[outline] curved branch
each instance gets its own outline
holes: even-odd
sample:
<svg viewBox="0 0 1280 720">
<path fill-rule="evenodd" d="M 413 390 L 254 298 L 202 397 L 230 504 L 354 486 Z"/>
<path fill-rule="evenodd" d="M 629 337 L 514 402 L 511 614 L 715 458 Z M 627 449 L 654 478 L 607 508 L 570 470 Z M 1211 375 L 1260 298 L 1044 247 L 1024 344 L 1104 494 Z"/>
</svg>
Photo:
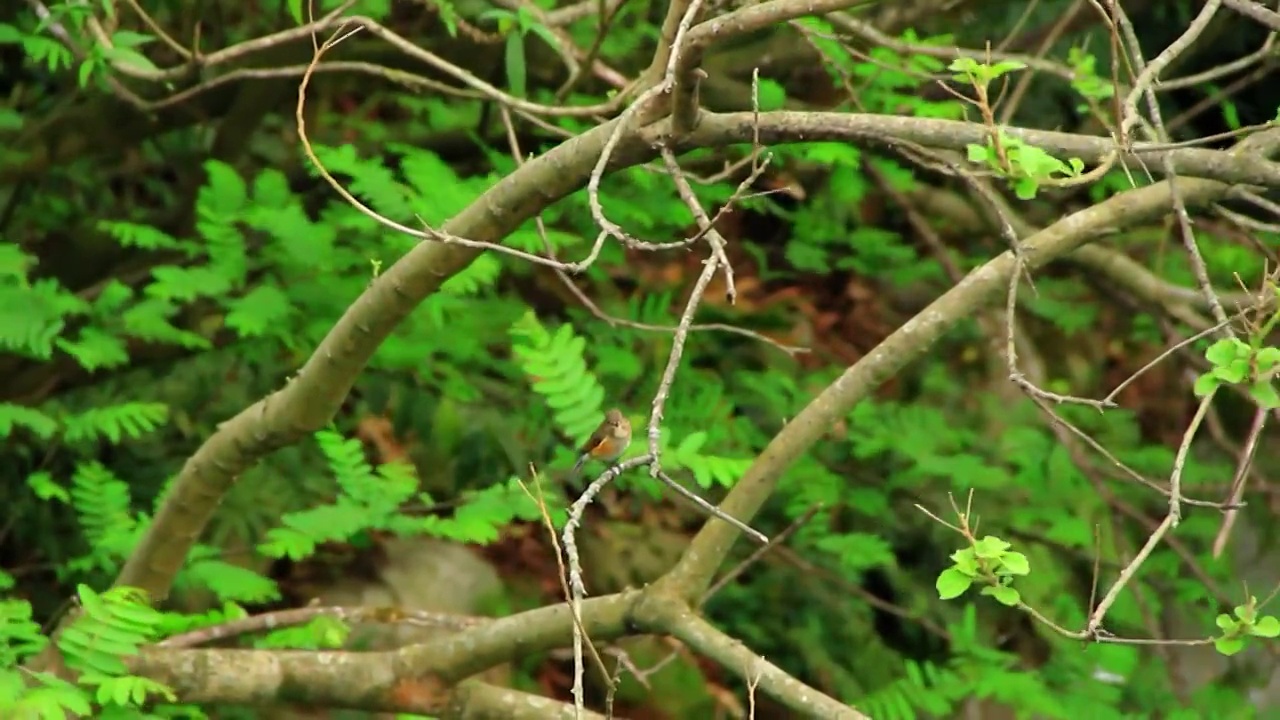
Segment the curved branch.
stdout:
<svg viewBox="0 0 1280 720">
<path fill-rule="evenodd" d="M 827 141 L 870 142 L 891 147 L 897 142 L 904 141 L 932 148 L 964 151 L 969 144 L 983 144 L 990 138 L 990 131 L 977 123 L 906 116 L 824 112 L 776 111 L 755 115 L 751 112 L 705 113 L 694 131 L 673 141 L 680 151 L 742 142 L 749 137 L 758 116 L 760 142 L 767 144 Z M 1112 138 L 1011 127 L 1001 128 L 1010 136 L 1062 158 L 1077 157 L 1089 164 L 1101 163 L 1114 153 L 1118 153 L 1117 161 L 1139 173 L 1169 171 L 1159 165 L 1168 157 L 1177 176 L 1219 180 L 1228 183 L 1280 187 L 1280 163 L 1232 151 L 1172 146 L 1154 143 L 1135 143 L 1126 151 L 1117 149 Z M 647 129 L 661 140 L 666 124 Z"/>
<path fill-rule="evenodd" d="M 785 703 L 790 709 L 803 716 L 833 720 L 870 720 L 867 716 L 827 695 L 813 691 L 781 669 L 750 650 L 741 642 L 725 634 L 686 606 L 676 602 L 659 600 L 653 603 L 641 603 L 637 611 L 637 622 L 675 637 L 702 655 L 715 661 L 728 670 L 743 678 L 750 687 L 755 687 Z"/>
<path fill-rule="evenodd" d="M 894 332 L 825 389 L 776 435 L 720 505 L 723 511 L 749 523 L 774 490 L 780 476 L 792 462 L 816 443 L 839 418 L 909 363 L 923 355 L 933 343 L 966 318 L 994 302 L 1007 287 L 1010 279 L 1021 263 L 1028 269 L 1037 269 L 1113 229 L 1160 216 L 1168 210 L 1169 192 L 1167 181 L 1121 194 L 1068 216 L 1023 241 L 1021 261 L 1009 250 L 977 269 Z M 731 525 L 712 519 L 700 531 L 673 570 L 657 582 L 677 596 L 692 599 L 702 595 L 739 534 Z M 1204 205 L 1225 197 L 1232 187 L 1223 182 L 1181 179 L 1180 188 L 1186 204 Z M 1272 130 L 1255 136 L 1230 153 L 1237 158 L 1254 158 L 1272 153 L 1280 144 L 1280 131 Z M 694 135 L 708 131 L 703 123 Z"/>
<path fill-rule="evenodd" d="M 369 359 L 398 323 L 448 278 L 470 264 L 482 250 L 453 244 L 426 242 L 416 246 L 374 281 L 346 312 L 293 380 L 284 388 L 245 409 L 227 422 L 188 460 L 138 548 L 123 569 L 116 583 L 142 588 L 162 600 L 196 537 L 202 532 L 217 503 L 240 475 L 267 454 L 319 429 L 332 418 Z M 707 114 L 693 131 L 681 137 L 681 149 L 746 142 L 758 134 L 761 142 L 868 139 L 891 144 L 896 137 L 929 146 L 958 149 L 983 139 L 984 128 L 960 122 L 903 117 L 831 113 L 770 112 L 760 113 Z M 549 205 L 583 186 L 616 126 L 612 120 L 568 141 L 512 172 L 440 229 L 446 234 L 494 244 Z M 1239 183 L 1280 185 L 1280 165 L 1251 154 L 1190 148 L 1153 151 L 1167 154 L 1177 173 Z M 1109 140 L 1032 130 L 1009 130 L 1031 144 L 1096 160 L 1111 150 Z M 665 121 L 634 134 L 624 133 L 609 163 L 610 171 L 648 161 L 656 156 L 655 146 L 670 126 Z M 1081 218 L 1133 197 L 1147 197 L 1144 188 L 1072 217 Z M 1113 227 L 1136 218 L 1129 215 L 1107 216 Z M 1134 153 L 1144 153 L 1143 145 L 1135 145 Z M 750 517 L 731 511 L 736 518 Z"/>
</svg>

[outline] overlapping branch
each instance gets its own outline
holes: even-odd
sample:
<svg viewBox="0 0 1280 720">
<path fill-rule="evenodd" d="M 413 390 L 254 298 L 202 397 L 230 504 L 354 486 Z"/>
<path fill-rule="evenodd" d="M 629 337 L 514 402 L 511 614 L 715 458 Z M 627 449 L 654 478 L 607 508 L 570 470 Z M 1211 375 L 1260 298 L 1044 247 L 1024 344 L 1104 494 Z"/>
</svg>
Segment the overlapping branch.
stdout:
<svg viewBox="0 0 1280 720">
<path fill-rule="evenodd" d="M 975 124 L 897 116 L 789 112 L 708 114 L 697 105 L 698 67 L 704 52 L 716 43 L 799 17 L 839 12 L 853 0 L 769 0 L 699 22 L 701 1 L 672 2 L 650 67 L 630 90 L 590 107 L 553 107 L 516 98 L 389 31 L 369 17 L 332 14 L 313 23 L 205 56 L 190 55 L 189 64 L 208 67 L 274 43 L 357 27 L 461 83 L 467 91 L 501 104 L 511 112 L 552 117 L 622 114 L 522 165 L 440 228 L 415 229 L 376 215 L 326 173 L 326 179 L 345 199 L 389 228 L 424 240 L 371 282 L 287 385 L 223 423 L 188 461 L 116 583 L 142 588 L 161 601 L 215 508 L 240 475 L 268 454 L 328 424 L 377 348 L 416 306 L 485 251 L 501 252 L 569 274 L 587 268 L 610 239 L 638 249 L 658 250 L 705 241 L 704 269 L 681 317 L 648 425 L 649 453 L 630 464 L 647 464 L 660 477 L 661 418 L 701 296 L 715 273 L 733 271 L 711 214 L 699 207 L 679 168 L 678 155 L 690 149 L 748 142 L 761 146 L 823 139 L 954 151 L 985 142 L 991 129 Z M 305 702 L 371 710 L 435 713 L 473 703 L 526 705 L 551 714 L 561 706 L 462 679 L 521 654 L 577 643 L 580 669 L 582 640 L 607 641 L 638 632 L 673 635 L 800 714 L 828 718 L 859 718 L 863 715 L 788 676 L 697 616 L 695 609 L 739 535 L 768 499 L 784 471 L 841 417 L 963 320 L 996 302 L 1019 274 L 1068 256 L 1103 234 L 1167 214 L 1172 199 L 1183 222 L 1189 252 L 1195 247 L 1185 210 L 1226 199 L 1236 186 L 1280 187 L 1280 165 L 1268 159 L 1280 144 L 1277 130 L 1262 131 L 1231 152 L 1133 141 L 1126 133 L 1141 124 L 1137 104 L 1181 48 L 1177 43 L 1143 68 L 1123 102 L 1124 144 L 1105 138 L 1006 127 L 1009 135 L 1057 155 L 1158 173 L 1165 181 L 1116 196 L 1017 238 L 1014 247 L 969 274 L 840 376 L 777 434 L 716 510 L 724 520 L 709 520 L 671 571 L 645 588 L 587 600 L 579 577 L 570 602 L 460 629 L 446 637 L 381 654 L 151 649 L 135 662 L 135 669 L 176 688 L 185 701 L 260 702 L 279 699 L 286 690 Z M 666 244 L 639 241 L 607 218 L 597 192 L 603 175 L 660 157 L 700 231 L 695 237 Z M 574 263 L 503 247 L 502 239 L 551 204 L 586 186 L 600 231 L 587 258 Z M 1133 575 L 1142 558 L 1175 526 L 1183 499 L 1176 469 L 1170 480 L 1170 513 L 1104 596 L 1080 637 L 1097 638 L 1107 608 Z M 301 109 L 312 62 L 299 89 L 299 131 L 306 138 Z M 140 79 L 182 78 L 185 66 Z M 1224 3 L 1242 13 L 1233 0 L 1206 3 L 1205 18 Z M 1196 299 L 1203 306 L 1221 310 L 1212 294 Z M 575 690 L 577 710 L 584 714 L 580 679 Z M 845 28 L 871 38 L 867 29 L 846 22 Z"/>
</svg>

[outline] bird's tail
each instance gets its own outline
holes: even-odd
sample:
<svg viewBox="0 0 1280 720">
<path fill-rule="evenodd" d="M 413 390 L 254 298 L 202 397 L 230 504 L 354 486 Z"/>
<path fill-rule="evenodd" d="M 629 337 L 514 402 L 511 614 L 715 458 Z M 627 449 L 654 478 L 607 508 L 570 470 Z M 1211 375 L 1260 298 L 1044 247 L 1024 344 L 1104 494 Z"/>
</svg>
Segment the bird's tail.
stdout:
<svg viewBox="0 0 1280 720">
<path fill-rule="evenodd" d="M 582 468 L 589 457 L 585 452 L 584 454 L 580 455 L 570 474 L 570 478 L 577 478 Z"/>
</svg>

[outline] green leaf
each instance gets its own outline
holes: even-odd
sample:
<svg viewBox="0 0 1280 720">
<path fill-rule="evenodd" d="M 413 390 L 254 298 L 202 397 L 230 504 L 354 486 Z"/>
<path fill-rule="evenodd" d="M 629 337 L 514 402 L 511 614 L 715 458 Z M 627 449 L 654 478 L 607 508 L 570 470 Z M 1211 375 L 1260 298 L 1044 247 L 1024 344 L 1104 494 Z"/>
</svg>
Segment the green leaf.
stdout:
<svg viewBox="0 0 1280 720">
<path fill-rule="evenodd" d="M 1027 66 L 1022 62 L 1014 60 L 1005 60 L 997 63 L 991 67 L 992 79 L 998 77 L 1016 70 L 1025 69 Z"/>
<path fill-rule="evenodd" d="M 1250 628 L 1250 634 L 1260 637 L 1272 638 L 1280 636 L 1280 620 L 1273 616 L 1263 616 Z"/>
<path fill-rule="evenodd" d="M 527 31 L 535 35 L 544 41 L 547 45 L 558 50 L 563 47 L 562 42 L 549 27 L 535 21 L 528 24 Z"/>
<path fill-rule="evenodd" d="M 218 160 L 207 160 L 204 165 L 208 180 L 197 193 L 197 210 L 202 220 L 212 221 L 221 223 L 233 221 L 235 217 L 246 205 L 248 198 L 248 190 L 245 182 L 231 165 Z"/>
<path fill-rule="evenodd" d="M 133 48 L 139 47 L 155 41 L 155 36 L 144 34 L 128 30 L 118 30 L 111 35 L 111 41 L 114 45 L 119 46 Z"/>
<path fill-rule="evenodd" d="M 1015 607 L 1021 602 L 1019 592 L 1010 586 L 988 586 L 983 588 L 982 594 L 992 596 L 1000 603 L 1010 607 Z"/>
<path fill-rule="evenodd" d="M 816 545 L 820 550 L 836 555 L 842 569 L 850 573 L 859 573 L 871 568 L 894 564 L 895 558 L 889 542 L 874 534 L 850 532 L 824 536 L 817 540 Z"/>
<path fill-rule="evenodd" d="M 1219 614 L 1216 618 L 1215 622 L 1220 629 L 1227 630 L 1232 630 L 1238 627 L 1239 622 L 1228 614 Z"/>
<path fill-rule="evenodd" d="M 1214 644 L 1219 653 L 1226 656 L 1231 656 L 1240 652 L 1245 647 L 1245 640 L 1240 637 L 1221 637 L 1214 640 Z"/>
<path fill-rule="evenodd" d="M 1260 407 L 1267 410 L 1271 410 L 1280 407 L 1280 397 L 1270 380 L 1255 383 L 1249 390 L 1250 395 Z"/>
<path fill-rule="evenodd" d="M 1030 570 L 1028 558 L 1024 554 L 1017 552 L 1007 552 L 1001 556 L 1001 569 L 1005 572 L 1011 575 L 1025 575 L 1029 574 Z"/>
<path fill-rule="evenodd" d="M 0 44 L 18 44 L 22 42 L 27 34 L 12 25 L 7 23 L 0 23 Z"/>
<path fill-rule="evenodd" d="M 186 579 L 209 589 L 223 602 L 258 603 L 279 599 L 280 593 L 275 582 L 249 569 L 240 567 L 217 559 L 208 559 L 195 562 L 184 568 L 183 573 Z"/>
<path fill-rule="evenodd" d="M 762 77 L 758 82 L 758 101 L 760 112 L 779 110 L 785 106 L 786 98 L 786 91 L 782 84 L 774 80 Z"/>
<path fill-rule="evenodd" d="M 972 580 L 969 576 L 955 568 L 948 568 L 939 575 L 935 585 L 941 600 L 952 599 L 961 595 L 970 587 Z"/>
<path fill-rule="evenodd" d="M 1255 355 L 1255 360 L 1260 371 L 1266 371 L 1271 369 L 1280 363 L 1280 348 L 1267 346 L 1259 349 Z"/>
<path fill-rule="evenodd" d="M 286 293 L 273 285 L 260 285 L 243 297 L 230 300 L 227 304 L 229 312 L 226 317 L 226 325 L 235 330 L 242 337 L 253 337 L 269 334 L 273 331 L 279 331 L 293 313 L 294 309 L 290 298 Z"/>
<path fill-rule="evenodd" d="M 978 574 L 979 568 L 977 557 L 973 548 L 963 548 L 952 553 L 950 558 L 955 565 L 956 569 L 964 573 L 970 577 L 974 577 Z"/>
<path fill-rule="evenodd" d="M 505 65 L 508 84 L 511 94 L 519 98 L 525 98 L 527 91 L 527 71 L 524 46 L 524 36 L 518 32 L 507 35 L 505 49 Z"/>
<path fill-rule="evenodd" d="M 80 64 L 78 71 L 77 78 L 80 88 L 86 88 L 92 75 L 95 70 L 98 63 L 95 59 L 89 58 Z"/>
<path fill-rule="evenodd" d="M 58 424 L 54 419 L 36 409 L 28 407 L 6 403 L 0 403 L 0 438 L 9 437 L 16 428 L 25 428 L 43 440 L 49 439 L 57 432 Z"/>
<path fill-rule="evenodd" d="M 1248 361 L 1242 358 L 1234 359 L 1223 365 L 1218 365 L 1210 371 L 1221 380 L 1233 384 L 1242 382 L 1250 374 L 1250 367 Z"/>
<path fill-rule="evenodd" d="M 1011 545 L 1007 542 L 995 536 L 988 535 L 975 543 L 974 547 L 974 551 L 978 558 L 993 559 L 1001 557 Z"/>
<path fill-rule="evenodd" d="M 1236 338 L 1229 338 L 1216 341 L 1205 352 L 1206 359 L 1215 366 L 1223 366 L 1238 358 L 1246 357 L 1249 352 L 1248 345 Z"/>
<path fill-rule="evenodd" d="M 1029 177 L 1017 179 L 1014 185 L 1015 195 L 1022 200 L 1031 200 L 1036 197 L 1038 189 L 1038 183 L 1036 179 Z"/>
<path fill-rule="evenodd" d="M 288 558 L 295 561 L 299 561 L 309 557 L 316 551 L 316 543 L 305 533 L 290 527 L 271 528 L 267 533 L 266 540 L 257 546 L 257 551 L 269 558 Z"/>
<path fill-rule="evenodd" d="M 100 369 L 108 369 L 122 366 L 128 364 L 129 356 L 123 340 L 98 328 L 90 326 L 81 329 L 78 338 L 74 341 L 62 338 L 55 341 L 55 346 L 74 358 L 81 367 L 91 372 Z"/>
<path fill-rule="evenodd" d="M 1204 397 L 1215 391 L 1222 382 L 1214 375 L 1213 370 L 1202 374 L 1197 378 L 1194 384 L 1193 389 L 1194 394 L 1198 397 Z"/>
<path fill-rule="evenodd" d="M 156 430 L 168 420 L 168 406 L 158 403 L 126 403 L 121 405 L 91 408 L 77 415 L 68 416 L 64 421 L 64 436 L 67 442 L 89 441 L 104 438 L 117 445 L 123 438 L 136 438 Z"/>
<path fill-rule="evenodd" d="M 708 433 L 704 431 L 698 431 L 687 434 L 676 450 L 678 454 L 697 455 L 709 437 Z"/>
<path fill-rule="evenodd" d="M 0 248 L 0 278 L 25 278 L 30 267 L 34 265 L 36 261 L 34 257 L 23 252 L 21 248 L 12 244 L 2 244 Z"/>
<path fill-rule="evenodd" d="M 112 237 L 123 247 L 147 250 L 172 249 L 181 247 L 181 243 L 166 233 L 154 227 L 123 221 L 100 220 L 96 224 L 96 228 Z"/>
<path fill-rule="evenodd" d="M 26 481 L 28 486 L 39 499 L 44 500 L 53 499 L 63 503 L 70 503 L 70 495 L 66 488 L 53 479 L 52 474 L 46 471 L 38 471 L 29 475 Z"/>
<path fill-rule="evenodd" d="M 1234 609 L 1235 616 L 1243 623 L 1248 624 L 1252 624 L 1256 617 L 1256 608 L 1252 605 L 1252 597 L 1250 604 L 1237 606 Z"/>
<path fill-rule="evenodd" d="M 158 70 L 154 63 L 144 55 L 130 48 L 124 47 L 115 47 L 111 48 L 103 48 L 103 56 L 120 65 L 132 67 L 154 72 Z"/>
</svg>

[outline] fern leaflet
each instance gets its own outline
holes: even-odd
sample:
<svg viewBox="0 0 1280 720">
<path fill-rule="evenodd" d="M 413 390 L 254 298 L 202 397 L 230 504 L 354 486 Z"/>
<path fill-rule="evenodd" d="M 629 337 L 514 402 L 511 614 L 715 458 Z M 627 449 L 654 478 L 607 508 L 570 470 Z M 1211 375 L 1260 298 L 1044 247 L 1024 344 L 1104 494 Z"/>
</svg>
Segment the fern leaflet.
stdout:
<svg viewBox="0 0 1280 720">
<path fill-rule="evenodd" d="M 145 403 L 138 402 L 106 407 L 92 408 L 78 414 L 66 417 L 63 422 L 66 441 L 71 443 L 105 438 L 116 445 L 124 438 L 136 438 L 153 431 L 165 423 L 168 418 L 168 407 L 160 403 Z"/>
</svg>

